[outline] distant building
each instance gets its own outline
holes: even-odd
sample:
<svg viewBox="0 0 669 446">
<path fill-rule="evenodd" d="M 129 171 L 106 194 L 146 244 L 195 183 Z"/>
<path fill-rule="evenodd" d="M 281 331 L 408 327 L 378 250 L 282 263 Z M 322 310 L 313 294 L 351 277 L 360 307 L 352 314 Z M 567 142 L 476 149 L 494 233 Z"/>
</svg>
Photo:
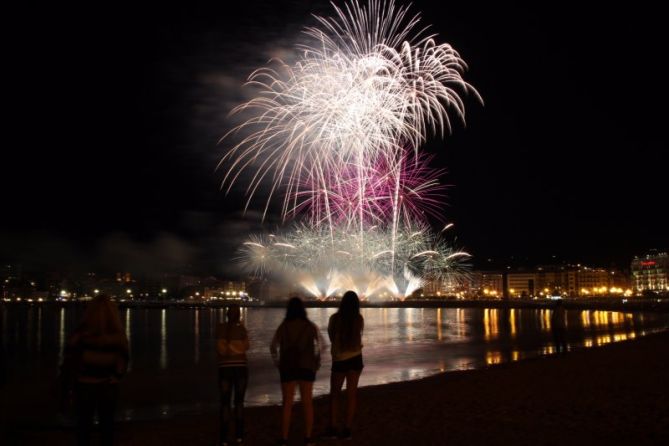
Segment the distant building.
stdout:
<svg viewBox="0 0 669 446">
<path fill-rule="evenodd" d="M 507 281 L 508 293 L 510 298 L 531 297 L 535 296 L 537 279 L 537 274 L 533 272 L 512 272 L 507 274 Z"/>
<path fill-rule="evenodd" d="M 550 296 L 575 295 L 578 271 L 575 271 L 573 267 L 562 265 L 541 265 L 536 270 L 536 295 L 540 296 Z"/>
<path fill-rule="evenodd" d="M 469 280 L 465 281 L 465 290 L 467 295 L 471 297 L 498 298 L 502 298 L 504 291 L 504 273 L 497 271 L 473 271 L 469 276 Z"/>
<path fill-rule="evenodd" d="M 669 282 L 668 278 L 669 262 L 669 255 L 665 252 L 659 252 L 654 250 L 641 257 L 635 257 L 631 263 L 632 279 L 634 290 L 638 293 L 643 293 L 644 291 L 665 292 L 669 291 Z"/>
<path fill-rule="evenodd" d="M 510 298 L 558 296 L 581 297 L 631 294 L 629 283 L 625 274 L 620 271 L 608 270 L 600 268 L 594 268 L 578 265 L 544 265 L 530 271 L 507 272 L 507 290 Z"/>
<path fill-rule="evenodd" d="M 204 298 L 208 300 L 225 299 L 239 299 L 248 297 L 246 287 L 246 283 L 242 281 L 225 281 L 216 287 L 205 287 L 204 292 Z"/>
<path fill-rule="evenodd" d="M 628 290 L 632 289 L 631 281 L 629 273 L 619 270 L 609 270 L 609 285 L 614 288 Z"/>
<path fill-rule="evenodd" d="M 486 294 L 486 289 L 488 295 L 495 297 L 502 297 L 504 290 L 504 278 L 502 273 L 496 272 L 485 271 L 481 273 L 481 285 L 483 294 Z"/>
<path fill-rule="evenodd" d="M 610 286 L 609 271 L 602 269 L 593 269 L 585 267 L 577 272 L 578 296 L 588 295 L 607 294 L 609 290 Z"/>
<path fill-rule="evenodd" d="M 247 284 L 247 292 L 249 297 L 263 301 L 281 301 L 286 299 L 295 295 L 305 298 L 313 298 L 313 294 L 306 293 L 303 287 L 298 284 L 291 284 L 265 278 L 249 278 Z"/>
</svg>

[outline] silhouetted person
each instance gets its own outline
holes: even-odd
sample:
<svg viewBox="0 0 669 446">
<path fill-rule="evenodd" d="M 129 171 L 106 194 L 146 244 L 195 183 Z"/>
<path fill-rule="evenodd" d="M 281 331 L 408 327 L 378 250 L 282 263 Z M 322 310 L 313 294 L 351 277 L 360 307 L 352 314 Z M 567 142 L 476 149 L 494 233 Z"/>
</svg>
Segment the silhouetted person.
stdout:
<svg viewBox="0 0 669 446">
<path fill-rule="evenodd" d="M 80 446 L 90 444 L 91 431 L 95 412 L 98 415 L 102 445 L 109 446 L 113 444 L 114 414 L 117 402 L 119 381 L 126 371 L 129 357 L 128 341 L 124 332 L 116 305 L 106 296 L 98 296 L 91 301 L 86 308 L 83 320 L 68 341 L 63 366 L 63 372 L 72 386 L 77 414 L 77 439 Z"/>
<path fill-rule="evenodd" d="M 351 429 L 357 402 L 357 388 L 360 375 L 364 366 L 362 356 L 362 334 L 364 327 L 364 320 L 360 313 L 360 304 L 357 294 L 352 291 L 347 291 L 342 298 L 338 311 L 329 318 L 328 333 L 331 345 L 332 364 L 330 386 L 330 415 L 329 426 L 324 437 L 329 438 L 340 437 L 348 440 L 352 437 Z M 341 390 L 345 380 L 347 397 L 346 416 L 343 429 L 338 432 L 339 399 Z"/>
<path fill-rule="evenodd" d="M 555 347 L 557 353 L 564 353 L 567 351 L 566 332 L 566 313 L 561 299 L 557 299 L 555 303 L 551 316 L 551 326 Z"/>
<path fill-rule="evenodd" d="M 295 387 L 299 385 L 301 400 L 304 406 L 305 428 L 305 444 L 310 445 L 314 444 L 311 438 L 313 423 L 313 404 L 312 400 L 313 384 L 317 371 L 320 367 L 320 358 L 322 341 L 318 328 L 308 319 L 302 299 L 294 297 L 289 300 L 285 318 L 278 328 L 273 338 L 270 349 L 275 364 L 279 368 L 282 392 L 282 409 L 281 438 L 278 444 L 287 444 L 295 391 Z"/>
<path fill-rule="evenodd" d="M 244 432 L 243 414 L 245 393 L 248 381 L 248 372 L 246 352 L 249 348 L 248 332 L 240 320 L 240 306 L 232 305 L 227 308 L 226 322 L 218 325 L 217 330 L 218 369 L 220 398 L 220 421 L 219 442 L 220 446 L 227 445 L 228 431 L 231 419 L 232 406 L 232 394 L 234 393 L 234 414 L 236 443 L 242 443 Z"/>
</svg>

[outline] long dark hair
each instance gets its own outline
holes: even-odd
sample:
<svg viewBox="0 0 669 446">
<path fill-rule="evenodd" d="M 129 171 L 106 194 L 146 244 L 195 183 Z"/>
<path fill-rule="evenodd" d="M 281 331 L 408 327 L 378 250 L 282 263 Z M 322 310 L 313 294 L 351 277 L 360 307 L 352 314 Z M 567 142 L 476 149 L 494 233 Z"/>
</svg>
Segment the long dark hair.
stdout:
<svg viewBox="0 0 669 446">
<path fill-rule="evenodd" d="M 307 316 L 303 301 L 298 297 L 293 297 L 287 302 L 287 307 L 285 319 L 287 321 L 296 319 L 300 319 L 307 320 Z"/>
<path fill-rule="evenodd" d="M 240 322 L 240 318 L 241 314 L 240 306 L 238 304 L 232 303 L 234 304 L 230 304 L 227 308 L 226 315 L 226 319 L 229 324 L 236 324 Z"/>
<path fill-rule="evenodd" d="M 230 340 L 231 336 L 232 325 L 240 324 L 240 318 L 241 314 L 240 305 L 233 303 L 227 307 L 226 314 L 226 320 L 225 329 L 226 327 L 225 335 L 225 339 Z"/>
<path fill-rule="evenodd" d="M 338 309 L 337 316 L 336 335 L 343 348 L 354 348 L 359 341 L 359 334 L 361 328 L 360 321 L 360 302 L 357 294 L 353 291 L 347 291 L 343 296 Z"/>
<path fill-rule="evenodd" d="M 87 305 L 79 330 L 84 334 L 93 336 L 106 335 L 121 335 L 125 336 L 125 334 L 121 321 L 117 306 L 111 300 L 107 295 L 98 295 Z"/>
</svg>

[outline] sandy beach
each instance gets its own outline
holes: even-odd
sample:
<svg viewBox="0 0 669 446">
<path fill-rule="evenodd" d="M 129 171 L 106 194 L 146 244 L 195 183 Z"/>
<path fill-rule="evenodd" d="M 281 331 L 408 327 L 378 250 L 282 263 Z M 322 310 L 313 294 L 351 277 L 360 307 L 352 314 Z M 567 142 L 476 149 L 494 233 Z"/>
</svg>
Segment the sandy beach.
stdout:
<svg viewBox="0 0 669 446">
<path fill-rule="evenodd" d="M 543 444 L 547 445 L 574 444 L 669 444 L 669 333 L 660 333 L 632 341 L 617 343 L 598 348 L 575 351 L 565 355 L 540 358 L 495 366 L 482 370 L 446 373 L 420 380 L 364 388 L 359 391 L 360 406 L 352 441 L 320 441 L 319 444 L 380 445 L 434 445 Z M 118 445 L 215 445 L 218 417 L 212 415 L 192 416 L 166 421 L 119 423 L 117 441 Z M 247 445 L 271 445 L 277 439 L 279 408 L 275 406 L 247 409 Z M 73 445 L 74 436 L 70 430 L 23 431 L 10 431 L 9 443 L 20 445 Z M 316 401 L 316 435 L 325 428 L 328 400 L 319 397 Z M 298 403 L 290 444 L 302 445 L 301 410 Z"/>
</svg>

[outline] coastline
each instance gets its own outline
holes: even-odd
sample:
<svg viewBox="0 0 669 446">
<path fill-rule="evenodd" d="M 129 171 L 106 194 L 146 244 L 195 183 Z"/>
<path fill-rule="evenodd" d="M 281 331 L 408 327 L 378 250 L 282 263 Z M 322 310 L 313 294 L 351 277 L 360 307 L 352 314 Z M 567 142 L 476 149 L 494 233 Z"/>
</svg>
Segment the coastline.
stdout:
<svg viewBox="0 0 669 446">
<path fill-rule="evenodd" d="M 629 341 L 614 343 L 593 349 L 582 349 L 560 356 L 548 356 L 491 366 L 484 369 L 443 373 L 422 379 L 362 388 L 359 392 L 360 405 L 352 442 L 323 441 L 318 444 L 380 445 L 505 444 L 667 444 L 669 437 L 669 332 L 665 331 Z M 138 421 L 118 424 L 118 445 L 148 444 L 197 446 L 214 444 L 217 430 L 217 414 L 201 416 L 187 416 L 167 421 Z M 279 413 L 277 406 L 247 408 L 247 445 L 273 444 L 278 427 Z M 70 430 L 13 431 L 8 444 L 39 444 L 62 445 L 71 444 L 73 436 Z M 327 398 L 315 399 L 316 418 L 315 433 L 323 431 L 327 412 Z M 301 444 L 301 409 L 297 405 L 290 444 Z"/>
<path fill-rule="evenodd" d="M 528 309 L 551 309 L 554 305 L 554 301 L 545 299 L 469 299 L 436 298 L 432 299 L 413 299 L 401 301 L 387 301 L 377 302 L 361 301 L 361 308 L 487 308 Z M 669 313 L 669 298 L 633 298 L 605 297 L 603 298 L 568 298 L 563 299 L 564 308 L 568 310 L 618 311 L 623 312 L 644 311 Z M 285 308 L 286 300 L 277 300 L 265 302 L 247 302 L 236 300 L 227 301 L 223 300 L 204 302 L 183 300 L 179 301 L 139 301 L 121 300 L 116 303 L 121 308 L 174 308 L 179 309 L 202 308 L 224 308 L 231 303 L 250 308 Z M 50 306 L 69 307 L 86 306 L 86 301 L 62 302 L 53 302 L 11 302 L 4 305 L 29 306 Z M 339 301 L 304 300 L 306 308 L 338 308 Z"/>
</svg>

